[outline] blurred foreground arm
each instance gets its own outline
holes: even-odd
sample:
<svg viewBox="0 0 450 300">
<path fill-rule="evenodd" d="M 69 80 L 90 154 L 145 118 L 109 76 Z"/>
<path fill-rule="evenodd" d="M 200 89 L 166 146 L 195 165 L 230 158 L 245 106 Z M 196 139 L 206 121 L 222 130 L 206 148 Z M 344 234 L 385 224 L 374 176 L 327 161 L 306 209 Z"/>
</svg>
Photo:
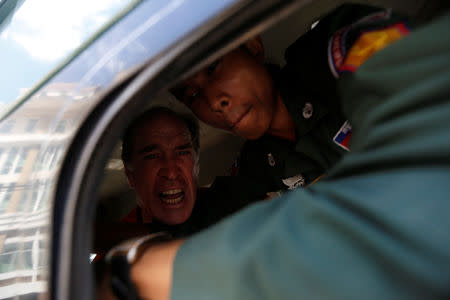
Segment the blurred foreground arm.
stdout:
<svg viewBox="0 0 450 300">
<path fill-rule="evenodd" d="M 131 270 L 131 277 L 136 286 L 139 293 L 143 299 L 169 299 L 170 295 L 171 285 L 173 278 L 173 265 L 176 253 L 184 240 L 175 240 L 167 243 L 153 246 L 147 250 Z"/>
</svg>

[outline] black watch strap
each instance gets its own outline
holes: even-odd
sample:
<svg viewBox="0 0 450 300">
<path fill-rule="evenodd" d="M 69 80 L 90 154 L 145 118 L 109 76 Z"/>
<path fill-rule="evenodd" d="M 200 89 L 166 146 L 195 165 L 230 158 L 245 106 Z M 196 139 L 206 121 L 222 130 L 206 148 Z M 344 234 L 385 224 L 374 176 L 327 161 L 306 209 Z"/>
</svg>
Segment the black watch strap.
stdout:
<svg viewBox="0 0 450 300">
<path fill-rule="evenodd" d="M 110 259 L 111 271 L 111 287 L 114 294 L 119 300 L 136 300 L 140 299 L 136 288 L 131 279 L 130 273 L 130 269 L 131 265 L 128 262 L 125 256 L 115 256 Z"/>
<path fill-rule="evenodd" d="M 106 256 L 106 260 L 110 265 L 111 269 L 111 288 L 116 297 L 121 300 L 134 300 L 141 299 L 133 282 L 130 273 L 131 267 L 140 257 L 145 250 L 146 249 L 151 246 L 162 242 L 171 240 L 172 236 L 165 232 L 159 232 L 135 238 L 125 241 L 111 249 Z"/>
</svg>

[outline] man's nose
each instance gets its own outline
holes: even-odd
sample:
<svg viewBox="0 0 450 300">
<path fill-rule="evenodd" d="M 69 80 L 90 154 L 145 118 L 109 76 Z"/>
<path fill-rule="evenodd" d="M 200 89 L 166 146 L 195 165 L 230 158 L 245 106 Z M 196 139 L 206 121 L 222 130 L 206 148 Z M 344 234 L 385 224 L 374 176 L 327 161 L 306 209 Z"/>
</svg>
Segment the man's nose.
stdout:
<svg viewBox="0 0 450 300">
<path fill-rule="evenodd" d="M 167 157 L 162 161 L 162 165 L 159 172 L 162 177 L 169 180 L 173 180 L 177 178 L 179 175 L 179 167 L 177 163 L 176 158 L 171 157 Z"/>
<path fill-rule="evenodd" d="M 231 97 L 225 92 L 220 91 L 220 89 L 219 89 L 213 85 L 210 86 L 205 88 L 204 93 L 210 106 L 212 111 L 226 113 L 229 108 L 230 108 L 231 104 Z"/>
</svg>

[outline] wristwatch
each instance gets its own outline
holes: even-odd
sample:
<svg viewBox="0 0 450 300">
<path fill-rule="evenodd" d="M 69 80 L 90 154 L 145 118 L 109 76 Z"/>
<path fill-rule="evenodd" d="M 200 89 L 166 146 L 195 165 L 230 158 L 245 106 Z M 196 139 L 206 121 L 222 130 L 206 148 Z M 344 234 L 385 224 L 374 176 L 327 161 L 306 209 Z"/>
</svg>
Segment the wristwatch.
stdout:
<svg viewBox="0 0 450 300">
<path fill-rule="evenodd" d="M 153 245 L 158 244 L 162 242 L 171 240 L 172 236 L 165 232 L 159 232 L 127 240 L 112 248 L 107 254 L 105 259 L 111 268 L 111 287 L 113 292 L 118 299 L 123 300 L 127 299 L 134 300 L 140 299 L 135 286 L 131 280 L 130 271 L 132 265 L 139 260 L 139 259 L 145 251 L 147 249 Z"/>
</svg>

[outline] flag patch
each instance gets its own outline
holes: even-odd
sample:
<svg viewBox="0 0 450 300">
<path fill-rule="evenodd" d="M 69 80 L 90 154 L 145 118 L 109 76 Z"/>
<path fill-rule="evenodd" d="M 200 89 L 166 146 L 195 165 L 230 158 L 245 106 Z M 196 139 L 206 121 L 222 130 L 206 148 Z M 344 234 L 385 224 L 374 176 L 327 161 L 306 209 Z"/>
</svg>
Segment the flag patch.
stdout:
<svg viewBox="0 0 450 300">
<path fill-rule="evenodd" d="M 350 138 L 352 134 L 352 129 L 351 125 L 348 120 L 344 122 L 344 123 L 334 137 L 333 140 L 337 145 L 344 149 L 350 152 L 349 145 Z"/>
</svg>

